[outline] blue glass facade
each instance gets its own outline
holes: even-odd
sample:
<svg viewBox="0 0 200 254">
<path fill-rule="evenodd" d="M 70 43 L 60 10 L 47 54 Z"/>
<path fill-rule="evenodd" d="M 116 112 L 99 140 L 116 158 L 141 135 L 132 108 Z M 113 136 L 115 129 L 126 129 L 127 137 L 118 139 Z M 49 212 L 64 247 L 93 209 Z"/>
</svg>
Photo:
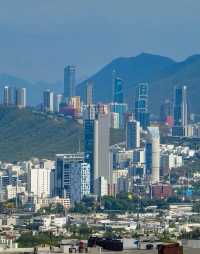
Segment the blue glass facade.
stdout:
<svg viewBox="0 0 200 254">
<path fill-rule="evenodd" d="M 123 103 L 124 98 L 123 97 L 123 80 L 117 77 L 116 79 L 115 77 L 114 96 L 114 102 L 117 103 Z"/>
<path fill-rule="evenodd" d="M 135 112 L 135 119 L 140 122 L 141 127 L 144 129 L 146 129 L 149 125 L 150 124 L 148 108 L 148 83 L 139 83 L 136 89 Z"/>
<path fill-rule="evenodd" d="M 90 164 L 90 189 L 91 193 L 94 193 L 94 154 L 95 134 L 95 120 L 85 120 L 84 123 L 84 146 L 85 158 L 85 162 Z"/>
<path fill-rule="evenodd" d="M 124 128 L 125 126 L 126 114 L 128 110 L 128 108 L 127 104 L 123 103 L 111 103 L 110 106 L 110 112 L 114 112 L 119 114 L 119 126 L 120 128 Z"/>
</svg>

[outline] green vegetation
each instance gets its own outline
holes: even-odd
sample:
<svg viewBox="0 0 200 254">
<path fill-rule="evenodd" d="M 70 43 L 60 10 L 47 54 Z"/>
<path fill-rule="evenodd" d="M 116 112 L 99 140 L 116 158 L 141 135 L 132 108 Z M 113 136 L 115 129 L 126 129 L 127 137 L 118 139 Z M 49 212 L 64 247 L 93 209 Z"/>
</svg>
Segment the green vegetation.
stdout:
<svg viewBox="0 0 200 254">
<path fill-rule="evenodd" d="M 14 161 L 27 160 L 32 157 L 47 158 L 53 159 L 56 153 L 71 153 L 79 151 L 79 142 L 82 150 L 83 144 L 83 131 L 82 126 L 72 119 L 66 119 L 62 117 L 34 112 L 30 109 L 18 109 L 14 107 L 5 107 L 1 106 L 0 109 L 0 160 L 13 162 Z M 112 143 L 116 143 L 121 140 L 122 136 L 123 136 L 120 131 L 113 135 Z"/>
<path fill-rule="evenodd" d="M 88 239 L 91 234 L 93 233 L 93 229 L 86 224 L 84 223 L 79 225 L 72 224 L 74 225 L 69 225 L 67 226 L 67 230 L 71 233 L 71 237 L 69 238 L 74 239 L 80 239 L 84 240 Z"/>
<path fill-rule="evenodd" d="M 48 207 L 42 208 L 37 211 L 38 214 L 43 214 L 47 215 L 52 214 L 65 214 L 65 210 L 62 204 L 55 204 L 57 205 L 50 204 Z"/>
<path fill-rule="evenodd" d="M 17 241 L 19 245 L 20 248 L 26 248 L 42 246 L 48 245 L 49 246 L 58 246 L 63 237 L 59 236 L 59 237 L 54 236 L 50 233 L 40 233 L 36 235 L 32 235 L 32 233 L 25 233 L 27 234 L 22 234 L 18 239 Z"/>
<path fill-rule="evenodd" d="M 74 204 L 76 205 L 71 210 L 71 212 L 76 212 L 85 214 L 86 213 L 103 210 L 112 213 L 112 216 L 114 213 L 133 212 L 138 212 L 138 208 L 140 212 L 144 212 L 145 207 L 150 206 L 157 206 L 159 210 L 160 209 L 167 209 L 172 199 L 166 200 L 160 200 L 147 198 L 137 199 L 139 198 L 134 196 L 130 193 L 121 193 L 116 196 L 117 197 L 105 196 L 100 200 L 95 203 L 94 200 L 92 203 L 90 199 L 85 198 L 79 203 Z"/>
</svg>

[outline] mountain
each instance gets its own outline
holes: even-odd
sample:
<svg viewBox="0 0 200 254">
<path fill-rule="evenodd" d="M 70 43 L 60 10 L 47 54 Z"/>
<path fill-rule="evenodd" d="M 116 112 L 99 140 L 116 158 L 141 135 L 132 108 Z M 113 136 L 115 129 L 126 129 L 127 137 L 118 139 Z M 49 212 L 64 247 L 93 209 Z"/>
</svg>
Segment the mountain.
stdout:
<svg viewBox="0 0 200 254">
<path fill-rule="evenodd" d="M 112 90 L 112 73 L 115 69 L 117 73 L 124 81 L 124 87 L 125 101 L 129 104 L 129 108 L 133 108 L 134 102 L 136 84 L 140 82 L 149 82 L 150 86 L 150 101 L 149 99 L 151 113 L 159 114 L 160 104 L 166 99 L 172 98 L 174 85 L 187 85 L 188 87 L 189 107 L 191 112 L 196 113 L 200 113 L 199 93 L 200 95 L 200 55 L 194 55 L 189 57 L 183 61 L 177 62 L 167 57 L 143 53 L 135 57 L 122 57 L 115 59 L 89 78 L 77 85 L 77 94 L 82 96 L 83 99 L 85 99 L 86 84 L 88 80 L 92 80 L 94 84 L 94 102 L 108 102 L 112 100 L 111 92 Z M 42 81 L 34 82 L 27 81 L 16 77 L 5 74 L 0 74 L 0 94 L 3 90 L 3 86 L 8 85 L 15 87 L 27 87 L 27 99 L 29 105 L 39 105 L 42 101 L 42 94 L 45 89 L 52 89 L 53 91 L 61 93 L 63 90 L 63 82 L 50 83 Z"/>
<path fill-rule="evenodd" d="M 173 88 L 176 85 L 187 85 L 190 100 L 189 102 L 191 111 L 196 113 L 200 112 L 200 105 L 198 102 L 198 94 L 200 94 L 200 55 L 194 55 L 181 62 L 177 62 L 169 58 L 156 55 L 147 54 L 143 53 L 135 57 L 125 58 L 118 58 L 114 60 L 88 79 L 83 82 L 78 86 L 77 91 L 78 94 L 85 98 L 85 90 L 87 81 L 91 79 L 94 83 L 94 98 L 95 102 L 106 102 L 111 101 L 112 81 L 112 71 L 116 70 L 117 74 L 124 80 L 124 88 L 125 100 L 129 105 L 132 108 L 134 104 L 135 87 L 138 82 L 149 82 L 150 86 L 150 110 L 154 113 L 158 114 L 159 112 L 160 103 L 167 98 L 172 98 Z"/>
<path fill-rule="evenodd" d="M 79 151 L 83 146 L 83 134 L 82 125 L 71 119 L 65 119 L 63 118 L 32 111 L 32 109 L 18 109 L 14 107 L 6 107 L 0 106 L 0 160 L 10 162 L 27 160 L 32 157 L 47 158 L 55 158 L 55 154 L 60 153 L 71 153 Z M 120 142 L 124 139 L 123 132 L 111 130 L 111 142 L 112 144 Z"/>
</svg>

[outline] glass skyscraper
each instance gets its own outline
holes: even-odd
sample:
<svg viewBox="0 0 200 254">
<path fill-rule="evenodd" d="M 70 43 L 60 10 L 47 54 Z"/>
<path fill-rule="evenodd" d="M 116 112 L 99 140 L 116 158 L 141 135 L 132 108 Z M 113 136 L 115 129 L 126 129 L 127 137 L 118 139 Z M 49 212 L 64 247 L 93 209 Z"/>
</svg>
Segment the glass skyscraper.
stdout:
<svg viewBox="0 0 200 254">
<path fill-rule="evenodd" d="M 119 126 L 120 128 L 124 128 L 125 127 L 126 119 L 126 114 L 128 110 L 128 105 L 125 103 L 111 103 L 110 105 L 109 103 L 110 111 L 111 112 L 118 113 L 119 115 Z"/>
<path fill-rule="evenodd" d="M 174 91 L 174 109 L 173 107 L 174 113 L 174 124 L 172 130 L 172 135 L 175 136 L 187 136 L 188 115 L 187 102 L 187 87 L 185 86 L 181 87 L 176 87 Z"/>
<path fill-rule="evenodd" d="M 114 96 L 113 101 L 116 103 L 123 103 L 124 100 L 123 95 L 123 83 L 124 83 L 122 79 L 118 77 L 116 77 L 114 81 Z"/>
<path fill-rule="evenodd" d="M 87 119 L 85 120 L 84 121 L 84 146 L 85 158 L 85 162 L 90 164 L 90 187 L 91 193 L 94 193 L 94 181 L 95 177 L 94 166 L 94 161 L 95 143 L 95 125 L 96 123 L 94 119 Z"/>
<path fill-rule="evenodd" d="M 148 103 L 149 91 L 149 87 L 148 83 L 139 83 L 136 88 L 136 92 L 135 109 L 135 119 L 140 122 L 140 126 L 144 129 L 146 129 L 149 125 L 150 123 L 149 118 Z"/>
<path fill-rule="evenodd" d="M 75 96 L 76 82 L 76 70 L 75 66 L 72 66 L 70 65 L 64 68 L 64 95 L 65 99 L 69 99 L 68 100 L 72 97 Z"/>
</svg>

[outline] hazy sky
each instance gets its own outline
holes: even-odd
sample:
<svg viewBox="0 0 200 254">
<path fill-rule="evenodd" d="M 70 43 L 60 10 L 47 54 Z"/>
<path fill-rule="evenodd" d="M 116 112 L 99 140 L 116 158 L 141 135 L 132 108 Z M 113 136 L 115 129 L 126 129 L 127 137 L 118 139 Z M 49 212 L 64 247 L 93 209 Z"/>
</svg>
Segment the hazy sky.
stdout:
<svg viewBox="0 0 200 254">
<path fill-rule="evenodd" d="M 200 53 L 200 0 L 82 0 L 0 0 L 0 73 L 7 73 L 31 80 L 44 80 L 51 81 L 62 80 L 63 76 L 63 69 L 64 65 L 73 64 L 77 66 L 79 77 L 83 77 L 91 74 L 95 72 L 105 64 L 109 62 L 114 58 L 121 56 L 134 56 L 142 52 L 146 52 L 164 55 L 180 60 L 192 54 Z"/>
</svg>

